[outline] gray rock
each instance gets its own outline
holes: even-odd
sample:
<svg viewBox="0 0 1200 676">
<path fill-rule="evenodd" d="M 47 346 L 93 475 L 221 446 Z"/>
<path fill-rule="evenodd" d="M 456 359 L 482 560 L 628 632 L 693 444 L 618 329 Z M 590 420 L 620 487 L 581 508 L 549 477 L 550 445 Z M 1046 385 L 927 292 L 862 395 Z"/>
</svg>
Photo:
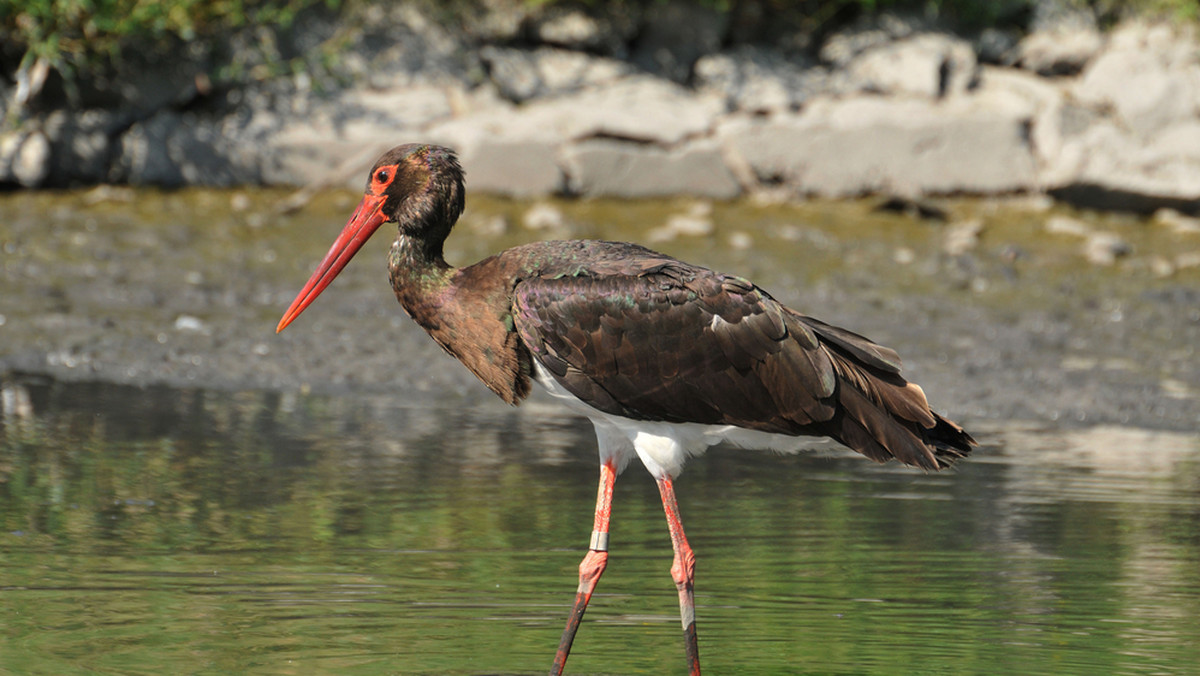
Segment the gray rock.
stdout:
<svg viewBox="0 0 1200 676">
<path fill-rule="evenodd" d="M 51 185 L 61 186 L 79 182 L 96 183 L 105 179 L 112 146 L 110 139 L 114 131 L 116 113 L 103 110 L 68 111 L 58 110 L 47 114 L 38 124 L 39 128 L 32 132 L 24 131 L 10 132 L 0 144 L 0 183 L 12 181 L 28 187 Z"/>
<path fill-rule="evenodd" d="M 633 73 L 633 68 L 625 62 L 552 47 L 544 47 L 533 50 L 486 46 L 479 51 L 482 62 L 488 66 L 489 75 L 503 97 L 514 102 L 520 102 L 539 97 L 556 96 L 607 83 Z"/>
<path fill-rule="evenodd" d="M 646 241 L 652 243 L 658 243 L 676 240 L 680 237 L 704 237 L 711 236 L 715 231 L 715 225 L 712 219 L 712 204 L 705 202 L 699 202 L 690 206 L 686 213 L 672 214 L 663 225 L 645 232 Z"/>
<path fill-rule="evenodd" d="M 368 28 L 356 37 L 355 42 L 339 49 L 339 62 L 334 69 L 348 81 L 364 82 L 374 89 L 385 90 L 416 85 L 460 86 L 477 82 L 480 70 L 475 49 L 468 47 L 466 33 L 471 29 L 451 30 L 444 24 L 429 17 L 418 3 L 404 2 L 400 3 L 363 3 L 361 23 Z M 507 13 L 497 9 L 493 18 L 506 16 L 512 19 L 512 29 L 519 27 L 521 12 Z M 490 13 L 464 13 L 469 22 Z M 489 6 L 504 3 L 488 2 Z"/>
<path fill-rule="evenodd" d="M 0 132 L 0 184 L 16 183 L 16 179 L 12 174 L 12 163 L 23 142 L 27 136 L 29 132 L 11 131 Z"/>
<path fill-rule="evenodd" d="M 984 229 L 984 222 L 982 218 L 972 218 L 963 221 L 951 224 L 947 229 L 943 237 L 943 251 L 952 256 L 961 256 L 976 248 L 980 240 L 980 236 Z"/>
<path fill-rule="evenodd" d="M 566 224 L 564 215 L 561 209 L 551 204 L 543 202 L 532 205 L 523 216 L 522 223 L 525 228 L 538 231 L 557 230 L 562 229 Z"/>
<path fill-rule="evenodd" d="M 500 94 L 505 98 L 515 102 L 521 102 L 542 94 L 542 82 L 532 53 L 526 50 L 504 48 L 488 45 L 480 49 L 480 59 L 487 67 L 490 79 L 495 83 Z"/>
<path fill-rule="evenodd" d="M 551 5 L 528 20 L 528 30 L 533 38 L 543 43 L 581 51 L 589 51 L 619 57 L 626 56 L 627 45 L 637 32 L 637 9 L 633 6 L 627 6 L 618 11 L 585 12 L 583 8 L 558 5 Z"/>
<path fill-rule="evenodd" d="M 686 83 L 691 75 L 693 65 L 701 56 L 718 51 L 728 27 L 728 14 L 701 4 L 677 0 L 652 3 L 646 10 L 636 47 L 631 56 L 633 63 L 650 72 L 659 74 L 678 83 Z"/>
<path fill-rule="evenodd" d="M 1062 145 L 1056 160 L 1045 173 L 1044 184 L 1055 197 L 1089 208 L 1128 210 L 1147 213 L 1163 207 L 1192 213 L 1200 208 L 1200 61 L 1194 35 L 1170 26 L 1133 23 L 1118 28 L 1109 38 L 1108 47 L 1089 64 L 1071 90 L 1077 102 L 1070 119 L 1064 117 Z"/>
<path fill-rule="evenodd" d="M 826 69 L 799 59 L 786 59 L 777 51 L 755 46 L 743 45 L 729 51 L 705 56 L 696 62 L 694 70 L 694 85 L 698 90 L 715 93 L 723 97 L 731 110 L 742 110 L 752 112 L 763 112 L 798 108 L 807 99 L 827 89 L 828 74 Z"/>
<path fill-rule="evenodd" d="M 820 59 L 825 63 L 838 67 L 844 67 L 860 54 L 870 49 L 884 46 L 891 42 L 907 38 L 930 28 L 929 22 L 919 17 L 889 13 L 884 13 L 877 15 L 866 15 L 857 20 L 854 24 L 829 36 L 822 45 L 819 52 Z"/>
<path fill-rule="evenodd" d="M 1032 33 L 1020 42 L 1016 48 L 1015 63 L 1020 66 L 1044 76 L 1061 76 L 1077 74 L 1099 53 L 1105 41 L 1097 29 L 1076 28 Z"/>
<path fill-rule="evenodd" d="M 1021 34 L 1012 29 L 1006 30 L 990 27 L 982 30 L 972 41 L 979 63 L 1011 65 L 1015 58 L 1016 48 L 1021 38 Z"/>
<path fill-rule="evenodd" d="M 887 94 L 904 94 L 936 98 L 964 93 L 975 79 L 977 65 L 974 51 L 967 41 L 944 34 L 922 33 L 900 40 L 889 42 L 864 50 L 849 63 L 847 68 L 850 81 L 856 89 Z"/>
<path fill-rule="evenodd" d="M 520 35 L 525 22 L 533 11 L 534 4 L 510 0 L 478 0 L 474 6 L 474 11 L 466 11 L 461 14 L 466 32 L 480 40 L 491 42 L 508 42 L 517 39 Z"/>
<path fill-rule="evenodd" d="M 1137 134 L 1147 134 L 1163 128 L 1175 121 L 1194 118 L 1200 107 L 1200 60 L 1194 38 L 1180 34 L 1170 25 L 1148 25 L 1135 23 L 1120 28 L 1111 35 L 1108 48 L 1088 65 L 1074 90 L 1074 94 L 1081 103 L 1101 108 L 1112 108 L 1123 124 Z"/>
<path fill-rule="evenodd" d="M 52 158 L 48 182 L 54 185 L 69 185 L 75 183 L 93 183 L 105 180 L 114 147 L 113 139 L 124 122 L 125 113 L 102 109 L 76 111 L 57 110 L 47 116 L 43 126 L 52 147 Z"/>
<path fill-rule="evenodd" d="M 1029 139 L 1037 159 L 1041 183 L 1051 182 L 1055 172 L 1062 171 L 1062 150 L 1064 137 L 1077 134 L 1090 123 L 1075 116 L 1076 107 L 1069 104 L 1062 88 L 1044 78 L 1020 69 L 985 66 L 981 68 L 975 94 L 984 98 L 992 97 L 998 107 L 1011 107 L 1031 116 L 1031 124 L 1028 131 Z"/>
<path fill-rule="evenodd" d="M 548 104 L 548 109 L 565 122 L 569 137 L 608 136 L 669 145 L 675 144 L 687 138 L 702 135 L 713 129 L 717 118 L 725 107 L 717 97 L 695 94 L 664 81 L 638 77 L 625 79 L 609 86 L 584 92 L 569 104 L 563 101 Z"/>
<path fill-rule="evenodd" d="M 232 119 L 224 121 L 230 134 L 243 139 L 254 139 L 262 159 L 259 164 L 262 180 L 272 184 L 297 185 L 350 185 L 361 188 L 361 175 L 381 152 L 405 140 L 423 140 L 417 130 L 436 120 L 450 118 L 451 108 L 445 88 L 429 85 L 413 85 L 408 87 L 382 91 L 355 89 L 342 92 L 334 99 L 315 97 L 293 98 L 293 109 L 272 113 L 269 107 L 256 112 L 245 126 Z M 239 149 L 247 144 L 235 144 Z"/>
<path fill-rule="evenodd" d="M 883 192 L 897 195 L 1002 193 L 1036 189 L 1037 183 L 1035 164 L 1027 136 L 1030 111 L 1014 104 L 998 108 L 980 97 L 961 97 L 938 103 L 916 99 L 897 101 L 872 96 L 839 100 L 821 99 L 807 106 L 800 115 L 782 115 L 766 121 L 744 121 L 725 126 L 720 133 L 730 152 L 739 151 L 761 182 L 787 184 L 802 194 L 841 197 Z"/>
<path fill-rule="evenodd" d="M 163 112 L 144 122 L 136 125 L 122 136 L 113 169 L 113 178 L 137 185 L 179 186 L 184 185 L 229 186 L 260 182 L 259 166 L 260 152 L 257 144 L 247 142 L 241 131 L 220 123 L 191 113 Z"/>
<path fill-rule="evenodd" d="M 1044 226 L 1046 231 L 1055 234 L 1084 238 L 1093 234 L 1093 230 L 1092 226 L 1081 220 L 1066 216 L 1052 216 L 1046 220 Z"/>
<path fill-rule="evenodd" d="M 546 96 L 556 96 L 581 90 L 585 88 L 606 85 L 636 73 L 636 69 L 627 62 L 605 57 L 600 57 L 562 49 L 544 48 L 536 51 L 536 65 L 542 85 L 542 90 Z"/>
<path fill-rule="evenodd" d="M 1196 235 L 1200 234 L 1200 218 L 1192 216 L 1187 216 L 1173 209 L 1165 208 L 1157 210 L 1154 214 L 1154 222 L 1165 226 L 1176 234 Z"/>
<path fill-rule="evenodd" d="M 1045 186 L 1058 198 L 1089 208 L 1114 209 L 1150 213 L 1159 208 L 1171 208 L 1190 213 L 1200 210 L 1200 120 L 1178 122 L 1144 138 L 1131 134 L 1123 127 L 1108 121 L 1095 124 L 1085 132 L 1064 141 L 1061 163 Z"/>
<path fill-rule="evenodd" d="M 1118 258 L 1125 257 L 1132 253 L 1132 247 L 1116 234 L 1108 232 L 1100 232 L 1090 235 L 1084 243 L 1083 252 L 1088 261 L 1094 264 L 1108 266 L 1115 264 Z"/>
<path fill-rule="evenodd" d="M 564 187 L 563 171 L 558 166 L 556 149 L 553 144 L 534 140 L 524 141 L 485 140 L 469 150 L 463 157 L 463 165 L 470 189 L 521 197 L 529 197 L 563 192 Z"/>
<path fill-rule="evenodd" d="M 730 200 L 741 192 L 740 186 L 726 165 L 716 144 L 710 141 L 693 142 L 677 150 L 665 150 L 651 146 L 601 139 L 586 141 L 566 148 L 563 153 L 572 192 L 590 196 L 609 196 L 627 198 L 658 197 L 685 194 Z"/>
<path fill-rule="evenodd" d="M 30 188 L 40 186 L 49 174 L 51 158 L 51 144 L 41 131 L 34 131 L 27 134 L 14 135 L 6 138 L 0 144 L 0 156 L 9 155 L 8 175 L 20 185 Z"/>
<path fill-rule="evenodd" d="M 458 145 L 468 145 L 480 142 L 484 136 L 508 139 L 575 140 L 593 137 L 611 137 L 668 146 L 709 133 L 725 107 L 720 98 L 711 94 L 697 94 L 667 81 L 642 75 L 624 78 L 580 91 L 572 95 L 534 101 L 521 107 L 503 106 L 488 106 L 474 113 L 435 125 L 428 130 L 436 138 Z"/>
<path fill-rule="evenodd" d="M 1076 29 L 1097 30 L 1098 24 L 1095 11 L 1089 3 L 1084 3 L 1073 0 L 1037 0 L 1033 3 L 1033 14 L 1030 27 L 1032 32 L 1050 32 L 1066 29 L 1071 30 Z"/>
<path fill-rule="evenodd" d="M 647 76 L 636 76 L 585 89 L 569 96 L 542 99 L 519 107 L 503 102 L 488 104 L 470 113 L 429 126 L 421 133 L 433 142 L 449 145 L 468 155 L 480 144 L 506 142 L 534 142 L 558 145 L 575 140 L 597 137 L 619 138 L 662 145 L 676 145 L 685 139 L 703 136 L 711 131 L 724 106 L 718 96 L 705 94 L 697 95 L 675 84 Z"/>
</svg>

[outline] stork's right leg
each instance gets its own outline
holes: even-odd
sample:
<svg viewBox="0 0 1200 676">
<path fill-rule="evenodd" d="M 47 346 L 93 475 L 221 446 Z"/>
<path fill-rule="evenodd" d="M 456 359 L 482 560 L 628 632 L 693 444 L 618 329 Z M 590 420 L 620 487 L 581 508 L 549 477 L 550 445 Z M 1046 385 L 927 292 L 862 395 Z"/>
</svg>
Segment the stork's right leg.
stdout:
<svg viewBox="0 0 1200 676">
<path fill-rule="evenodd" d="M 678 588 L 681 617 L 685 640 L 685 646 L 690 676 L 700 676 L 697 636 L 695 622 L 694 595 L 694 578 L 695 556 L 685 536 L 671 478 L 669 476 L 657 479 L 675 555 L 671 571 L 672 576 Z"/>
<path fill-rule="evenodd" d="M 615 461 L 610 458 L 601 465 L 600 480 L 595 513 L 594 527 L 588 552 L 579 566 L 579 583 L 575 602 L 564 631 L 550 672 L 551 676 L 561 676 L 564 667 L 581 620 L 598 581 L 606 567 L 608 558 L 608 543 L 612 496 L 616 475 Z"/>
</svg>

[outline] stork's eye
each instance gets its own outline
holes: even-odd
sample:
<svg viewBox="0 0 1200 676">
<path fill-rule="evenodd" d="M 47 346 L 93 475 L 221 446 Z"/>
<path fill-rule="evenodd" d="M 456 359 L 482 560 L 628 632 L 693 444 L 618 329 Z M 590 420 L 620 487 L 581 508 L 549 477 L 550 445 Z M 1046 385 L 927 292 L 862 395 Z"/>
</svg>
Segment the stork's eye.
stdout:
<svg viewBox="0 0 1200 676">
<path fill-rule="evenodd" d="M 382 169 L 377 172 L 376 177 L 376 182 L 381 183 L 386 183 L 390 176 L 386 169 Z"/>
</svg>

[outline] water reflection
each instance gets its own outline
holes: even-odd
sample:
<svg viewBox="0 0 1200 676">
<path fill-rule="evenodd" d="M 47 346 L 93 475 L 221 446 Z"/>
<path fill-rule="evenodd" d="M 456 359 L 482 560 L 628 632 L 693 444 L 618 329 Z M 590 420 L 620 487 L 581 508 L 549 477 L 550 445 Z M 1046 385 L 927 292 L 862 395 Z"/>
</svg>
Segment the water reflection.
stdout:
<svg viewBox="0 0 1200 676">
<path fill-rule="evenodd" d="M 595 485 L 594 445 L 588 425 L 547 404 L 460 408 L 450 399 L 423 407 L 396 407 L 385 398 L 334 398 L 265 392 L 147 389 L 24 378 L 0 383 L 0 613 L 0 671 L 19 673 L 117 672 L 418 673 L 541 672 L 546 668 L 574 588 L 574 571 L 586 540 Z M 698 597 L 703 659 L 713 673 L 862 672 L 1175 673 L 1192 669 L 1200 658 L 1200 445 L 1196 436 L 1121 428 L 1056 429 L 1015 423 L 977 432 L 987 445 L 954 472 L 934 474 L 867 462 L 829 447 L 790 457 L 718 448 L 690 466 L 679 482 L 681 505 L 698 558 Z M 654 484 L 639 470 L 618 481 L 614 510 L 613 557 L 571 659 L 576 673 L 676 673 L 683 664 L 669 565 L 671 553 Z"/>
</svg>

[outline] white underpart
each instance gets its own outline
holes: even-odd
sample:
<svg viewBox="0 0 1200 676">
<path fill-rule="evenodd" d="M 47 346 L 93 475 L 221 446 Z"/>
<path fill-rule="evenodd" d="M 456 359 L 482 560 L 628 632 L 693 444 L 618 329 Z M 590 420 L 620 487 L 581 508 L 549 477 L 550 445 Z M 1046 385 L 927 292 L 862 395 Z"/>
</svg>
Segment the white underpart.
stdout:
<svg viewBox="0 0 1200 676">
<path fill-rule="evenodd" d="M 599 446 L 600 462 L 613 461 L 619 474 L 635 454 L 655 478 L 674 477 L 679 474 L 688 458 L 702 453 L 710 446 L 725 442 L 744 448 L 794 453 L 826 440 L 812 437 L 800 437 L 756 431 L 729 425 L 714 425 L 695 423 L 675 423 L 633 420 L 597 410 L 576 397 L 553 378 L 554 377 L 534 358 L 534 380 L 569 407 L 589 418 L 595 426 Z"/>
</svg>

